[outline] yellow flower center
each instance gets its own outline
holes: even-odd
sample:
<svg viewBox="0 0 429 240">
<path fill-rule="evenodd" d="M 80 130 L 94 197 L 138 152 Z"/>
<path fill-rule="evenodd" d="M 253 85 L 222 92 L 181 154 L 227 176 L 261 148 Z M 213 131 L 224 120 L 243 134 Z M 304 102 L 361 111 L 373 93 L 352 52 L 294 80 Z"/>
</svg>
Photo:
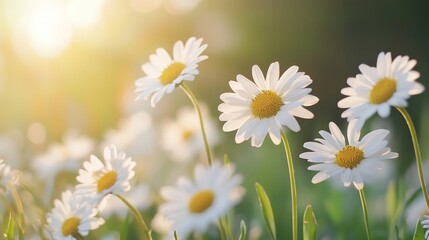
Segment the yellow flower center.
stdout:
<svg viewBox="0 0 429 240">
<path fill-rule="evenodd" d="M 347 145 L 340 151 L 336 154 L 335 164 L 342 167 L 352 169 L 359 165 L 360 163 L 364 158 L 364 154 L 362 150 L 354 146 Z"/>
<path fill-rule="evenodd" d="M 78 227 L 80 223 L 80 219 L 75 217 L 71 217 L 67 219 L 66 219 L 63 224 L 62 227 L 62 232 L 63 236 L 68 236 L 73 235 L 78 233 Z"/>
<path fill-rule="evenodd" d="M 114 185 L 117 180 L 117 172 L 113 170 L 106 173 L 99 178 L 97 182 L 97 189 L 98 193 L 100 193 L 104 190 L 109 188 Z"/>
<path fill-rule="evenodd" d="M 182 139 L 186 141 L 190 139 L 192 137 L 193 133 L 193 132 L 189 130 L 186 130 L 182 132 Z"/>
<path fill-rule="evenodd" d="M 178 62 L 174 62 L 172 63 L 164 69 L 159 79 L 160 79 L 160 81 L 163 85 L 167 85 L 171 83 L 178 77 L 179 77 L 183 70 L 186 66 L 185 64 Z"/>
<path fill-rule="evenodd" d="M 215 196 L 213 192 L 209 190 L 202 190 L 197 193 L 193 196 L 192 197 L 189 203 L 189 209 L 191 213 L 201 213 L 208 209 L 212 204 Z"/>
<path fill-rule="evenodd" d="M 386 77 L 377 82 L 373 88 L 370 93 L 369 99 L 372 104 L 380 104 L 385 102 L 389 100 L 392 96 L 396 90 L 396 81 L 393 79 Z"/>
<path fill-rule="evenodd" d="M 256 96 L 251 104 L 251 109 L 253 116 L 254 116 L 260 119 L 267 118 L 269 118 L 276 115 L 280 110 L 280 109 L 283 104 L 282 98 L 276 93 L 270 90 L 264 90 Z"/>
</svg>

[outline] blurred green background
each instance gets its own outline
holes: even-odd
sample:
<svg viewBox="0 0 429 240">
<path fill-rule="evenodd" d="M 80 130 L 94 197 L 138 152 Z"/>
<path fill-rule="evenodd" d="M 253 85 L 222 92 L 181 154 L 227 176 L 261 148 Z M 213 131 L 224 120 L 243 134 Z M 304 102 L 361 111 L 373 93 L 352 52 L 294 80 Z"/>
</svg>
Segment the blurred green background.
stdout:
<svg viewBox="0 0 429 240">
<path fill-rule="evenodd" d="M 318 130 L 327 130 L 330 120 L 345 128 L 345 120 L 339 118 L 342 110 L 337 108 L 337 102 L 343 98 L 339 91 L 346 86 L 346 79 L 358 74 L 358 64 L 365 63 L 374 66 L 379 51 L 391 51 L 393 56 L 406 55 L 418 61 L 416 69 L 421 75 L 419 81 L 429 87 L 429 1 L 309 1 L 237 0 L 233 1 L 185 0 L 31 0 L 0 0 L 0 133 L 20 132 L 32 148 L 43 149 L 49 142 L 59 140 L 67 129 L 73 128 L 100 140 L 107 129 L 116 127 L 122 116 L 137 109 L 150 111 L 155 121 L 174 116 L 178 107 L 191 104 L 182 91 L 176 91 L 164 97 L 154 110 L 146 102 L 134 103 L 134 81 L 143 75 L 140 67 L 159 46 L 171 51 L 175 40 L 185 41 L 191 36 L 202 37 L 208 45 L 206 53 L 210 58 L 200 64 L 200 75 L 189 85 L 199 99 L 207 104 L 212 115 L 217 118 L 220 93 L 231 91 L 228 84 L 238 73 L 250 77 L 252 64 L 258 64 L 265 73 L 270 63 L 278 60 L 282 71 L 295 64 L 313 79 L 313 95 L 319 97 L 319 103 L 309 108 L 315 115 L 314 120 L 299 120 L 302 130 L 298 133 L 288 132 L 297 171 L 299 210 L 301 216 L 307 204 L 312 204 L 319 224 L 319 239 L 363 239 L 365 234 L 358 193 L 353 187 L 345 189 L 326 182 L 314 186 L 310 181 L 314 173 L 306 170 L 308 164 L 297 156 L 304 151 L 302 144 L 317 137 Z M 258 181 L 265 187 L 272 201 L 276 219 L 279 239 L 288 239 L 291 235 L 289 178 L 283 147 L 274 145 L 267 139 L 260 149 L 252 148 L 248 142 L 238 145 L 234 143 L 234 133 L 221 133 L 222 123 L 218 122 L 218 128 L 223 140 L 215 149 L 215 155 L 221 156 L 226 152 L 245 178 L 246 198 L 235 210 L 236 220 L 245 219 L 249 227 L 252 222 L 262 225 L 263 239 L 268 237 L 258 206 L 253 184 Z M 388 182 L 397 180 L 406 183 L 405 174 L 414 161 L 412 146 L 406 126 L 397 111 L 393 111 L 389 119 L 372 118 L 365 131 L 382 126 L 391 130 L 392 149 L 400 154 L 387 174 L 366 187 L 370 212 L 371 228 L 376 239 L 387 239 L 389 224 L 384 198 Z M 427 160 L 429 136 L 426 124 L 429 120 L 428 93 L 409 99 L 409 110 L 421 139 L 423 158 Z M 43 139 L 32 139 L 29 127 L 36 122 L 45 126 Z M 418 185 L 404 187 L 417 189 Z"/>
</svg>

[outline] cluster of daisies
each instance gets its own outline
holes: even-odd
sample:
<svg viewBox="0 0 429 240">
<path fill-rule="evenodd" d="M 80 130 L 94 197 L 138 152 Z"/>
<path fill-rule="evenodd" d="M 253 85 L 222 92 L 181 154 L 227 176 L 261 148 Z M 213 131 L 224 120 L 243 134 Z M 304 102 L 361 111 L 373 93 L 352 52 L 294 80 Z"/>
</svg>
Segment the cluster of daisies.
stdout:
<svg viewBox="0 0 429 240">
<path fill-rule="evenodd" d="M 341 91 L 346 97 L 337 104 L 340 108 L 349 108 L 341 115 L 349 121 L 347 132 L 347 141 L 338 126 L 332 121 L 329 125 L 330 132 L 320 131 L 321 138 L 317 138 L 314 142 L 308 142 L 303 145 L 312 152 L 301 153 L 300 157 L 316 164 L 308 169 L 320 172 L 313 177 L 312 183 L 318 183 L 334 175 L 340 175 L 345 186 L 349 186 L 352 182 L 358 190 L 364 187 L 362 174 L 372 173 L 378 167 L 374 166 L 379 160 L 397 158 L 397 154 L 390 151 L 385 140 L 390 131 L 381 129 L 370 132 L 360 140 L 360 131 L 366 119 L 377 112 L 383 117 L 388 117 L 391 106 L 400 107 L 406 107 L 409 96 L 423 92 L 424 88 L 421 84 L 415 81 L 419 76 L 417 72 L 411 70 L 417 61 L 399 56 L 392 61 L 390 53 L 380 53 L 377 62 L 377 67 L 370 67 L 363 64 L 358 68 L 363 72 L 354 78 L 349 78 L 347 82 L 350 86 Z M 311 106 L 318 102 L 318 98 L 309 94 L 312 89 L 307 87 L 312 81 L 310 77 L 298 71 L 298 67 L 292 66 L 280 76 L 279 63 L 271 63 L 265 78 L 257 64 L 253 66 L 252 73 L 253 81 L 241 75 L 237 75 L 237 81 L 230 81 L 229 85 L 234 92 L 221 94 L 221 98 L 224 102 L 218 108 L 222 113 L 219 120 L 226 121 L 222 129 L 227 132 L 237 130 L 235 141 L 240 143 L 250 138 L 253 146 L 260 147 L 265 138 L 268 134 L 275 145 L 281 143 L 281 132 L 284 125 L 294 132 L 300 131 L 300 127 L 295 117 L 308 119 L 313 118 L 313 114 L 303 107 Z"/>
<path fill-rule="evenodd" d="M 172 56 L 163 48 L 157 49 L 155 54 L 150 55 L 148 63 L 143 64 L 142 70 L 147 75 L 135 81 L 137 95 L 136 100 L 150 100 L 152 108 L 167 94 L 171 93 L 179 86 L 188 96 L 196 110 L 184 109 L 178 112 L 178 120 L 165 122 L 165 131 L 161 136 L 165 151 L 170 153 L 178 164 L 188 163 L 205 149 L 207 162 L 194 165 L 193 177 L 179 176 L 174 186 L 163 186 L 159 192 L 162 199 L 151 225 L 147 225 L 141 213 L 124 195 L 131 190 L 132 181 L 140 164 L 134 160 L 133 154 L 145 148 L 151 148 L 151 142 L 144 142 L 150 134 L 151 125 L 145 125 L 150 117 L 145 114 L 137 114 L 124 122 L 121 131 L 108 131 L 108 139 L 114 139 L 119 141 L 104 141 L 104 155 L 101 160 L 93 154 L 82 165 L 80 161 L 60 161 L 66 155 L 73 159 L 81 159 L 90 154 L 94 144 L 90 139 L 82 138 L 77 141 L 65 139 L 64 145 L 52 146 L 48 155 L 37 156 L 32 167 L 52 184 L 62 169 L 78 171 L 77 184 L 71 189 L 63 192 L 60 199 L 55 199 L 53 208 L 45 215 L 45 237 L 52 239 L 81 239 L 105 223 L 101 214 L 113 205 L 120 204 L 127 206 L 138 222 L 142 231 L 141 238 L 152 239 L 152 228 L 163 228 L 164 239 L 187 239 L 194 234 L 204 234 L 211 225 L 219 224 L 222 229 L 222 220 L 235 205 L 239 203 L 245 192 L 241 186 L 242 177 L 236 173 L 233 164 L 212 161 L 210 145 L 219 142 L 214 123 L 207 116 L 207 107 L 201 105 L 186 84 L 194 80 L 199 73 L 198 64 L 209 57 L 202 54 L 207 47 L 203 40 L 192 37 L 185 42 L 179 41 L 174 44 Z M 345 187 L 353 185 L 361 194 L 367 175 L 373 175 L 379 168 L 384 160 L 397 158 L 398 154 L 388 147 L 388 130 L 376 129 L 361 137 L 360 132 L 366 121 L 376 113 L 384 118 L 389 116 L 392 106 L 404 113 L 408 98 L 424 91 L 424 86 L 416 81 L 420 74 L 412 69 L 417 62 L 405 56 L 398 56 L 392 60 L 391 52 L 378 54 L 377 65 L 373 67 L 363 64 L 358 67 L 361 73 L 347 80 L 348 86 L 340 92 L 347 97 L 338 102 L 338 107 L 346 109 L 341 116 L 348 120 L 347 135 L 343 134 L 337 124 L 329 122 L 329 131 L 319 131 L 321 137 L 303 144 L 308 151 L 298 155 L 312 164 L 308 169 L 317 172 L 312 179 L 311 183 L 319 183 L 331 177 L 338 177 Z M 224 93 L 219 97 L 223 101 L 218 107 L 220 121 L 224 122 L 223 131 L 228 132 L 236 131 L 235 142 L 240 143 L 249 140 L 254 147 L 261 147 L 267 135 L 276 146 L 284 141 L 286 153 L 291 156 L 284 127 L 296 132 L 301 131 L 297 118 L 311 119 L 315 116 L 307 108 L 316 104 L 320 100 L 311 94 L 312 79 L 296 66 L 291 66 L 282 73 L 279 62 L 273 62 L 265 74 L 257 64 L 251 68 L 251 78 L 238 74 L 235 81 L 229 81 L 232 92 Z M 17 174 L 0 159 L 0 186 L 3 192 L 8 191 L 18 184 Z M 126 149 L 135 139 L 143 139 L 144 144 Z M 53 187 L 48 184 L 45 198 L 52 196 Z M 429 228 L 429 217 L 421 221 L 424 228 Z M 293 165 L 289 164 L 289 172 L 293 177 Z M 424 236 L 429 240 L 429 229 Z M 296 196 L 291 202 L 296 205 Z"/>
<path fill-rule="evenodd" d="M 92 154 L 89 161 L 85 161 L 83 165 L 84 168 L 79 170 L 79 175 L 76 180 L 80 183 L 75 188 L 73 192 L 69 190 L 63 192 L 61 198 L 54 201 L 55 207 L 47 214 L 48 232 L 53 239 L 79 239 L 88 234 L 90 230 L 95 229 L 104 223 L 103 219 L 97 216 L 102 206 L 101 202 L 108 204 L 106 197 L 112 194 L 116 195 L 130 190 L 130 181 L 133 177 L 135 173 L 133 170 L 136 164 L 131 158 L 127 158 L 124 152 L 118 152 L 114 145 L 105 148 L 104 153 L 104 162 Z"/>
<path fill-rule="evenodd" d="M 100 215 L 110 203 L 112 194 L 124 202 L 140 221 L 146 233 L 141 236 L 152 240 L 151 231 L 141 215 L 122 195 L 131 189 L 130 179 L 134 178 L 136 162 L 112 145 L 104 149 L 104 162 L 92 154 L 90 160 L 83 163 L 83 167 L 76 178 L 79 183 L 73 191 L 65 191 L 60 199 L 54 200 L 55 207 L 47 215 L 48 231 L 53 239 L 79 239 L 103 224 L 104 220 Z M 163 227 L 168 226 L 165 235 L 166 239 L 171 239 L 175 235 L 186 240 L 193 233 L 204 233 L 211 224 L 215 224 L 236 204 L 240 201 L 244 193 L 244 189 L 240 185 L 243 178 L 236 173 L 232 164 L 222 164 L 215 161 L 209 165 L 199 164 L 195 166 L 193 180 L 183 176 L 177 180 L 176 186 L 166 186 L 161 188 L 160 193 L 164 201 L 159 207 L 159 211 L 156 217 L 157 221 L 152 224 L 155 228 L 161 220 Z M 151 62 L 143 65 L 143 69 L 148 76 L 136 81 L 137 91 L 142 91 L 138 98 L 151 96 L 153 107 L 165 93 L 171 93 L 175 86 L 184 80 L 191 81 L 198 72 L 197 63 L 208 57 L 200 55 L 207 45 L 202 45 L 202 39 L 191 38 L 185 44 L 178 42 L 174 47 L 174 61 L 164 49 L 158 49 L 156 54 L 150 56 Z M 186 108 L 179 112 L 177 121 L 167 122 L 165 126 L 168 131 L 163 138 L 169 137 L 164 149 L 176 156 L 175 160 L 182 162 L 190 161 L 203 146 L 202 139 L 196 133 L 199 129 L 195 113 Z M 210 141 L 217 142 L 217 138 L 213 131 L 213 123 L 206 121 L 206 128 Z M 207 115 L 206 110 L 203 106 L 203 116 Z M 178 146 L 186 149 L 177 150 Z"/>
<path fill-rule="evenodd" d="M 391 53 L 381 52 L 378 57 L 376 68 L 363 64 L 359 66 L 361 73 L 347 80 L 348 86 L 340 92 L 347 97 L 338 102 L 338 107 L 346 109 L 341 116 L 349 122 L 347 130 L 347 139 L 335 123 L 329 123 L 329 131 L 320 131 L 321 138 L 305 143 L 304 147 L 311 151 L 302 153 L 300 157 L 314 164 L 308 170 L 319 171 L 312 179 L 312 183 L 319 183 L 333 176 L 339 176 L 345 187 L 353 184 L 360 192 L 364 187 L 364 179 L 378 170 L 382 160 L 398 158 L 398 155 L 388 147 L 387 137 L 390 131 L 382 129 L 372 131 L 361 138 L 360 133 L 367 119 L 377 112 L 382 118 L 388 117 L 392 106 L 401 111 L 407 106 L 407 99 L 412 95 L 421 94 L 425 88 L 415 80 L 419 77 L 418 72 L 412 70 L 416 63 L 407 56 L 398 56 L 392 60 Z M 268 134 L 274 144 L 280 144 L 285 136 L 283 129 L 284 126 L 295 132 L 301 131 L 297 118 L 311 119 L 315 116 L 306 108 L 317 103 L 319 99 L 311 94 L 312 89 L 308 87 L 313 81 L 295 65 L 281 73 L 279 63 L 275 62 L 270 65 L 266 74 L 256 64 L 252 68 L 252 80 L 242 75 L 237 75 L 236 80 L 228 82 L 233 92 L 220 95 L 222 102 L 217 109 L 221 112 L 219 119 L 226 122 L 222 127 L 225 132 L 236 131 L 235 140 L 237 144 L 250 139 L 252 147 L 260 147 Z M 201 46 L 201 39 L 190 38 L 184 47 L 180 41 L 174 47 L 174 57 L 172 58 L 162 49 L 158 49 L 155 55 L 150 56 L 150 63 L 143 65 L 143 71 L 148 75 L 136 82 L 138 98 L 151 99 L 152 107 L 167 93 L 171 93 L 176 86 L 183 87 L 184 81 L 192 81 L 198 73 L 197 64 L 208 57 L 200 55 L 207 45 Z"/>
</svg>

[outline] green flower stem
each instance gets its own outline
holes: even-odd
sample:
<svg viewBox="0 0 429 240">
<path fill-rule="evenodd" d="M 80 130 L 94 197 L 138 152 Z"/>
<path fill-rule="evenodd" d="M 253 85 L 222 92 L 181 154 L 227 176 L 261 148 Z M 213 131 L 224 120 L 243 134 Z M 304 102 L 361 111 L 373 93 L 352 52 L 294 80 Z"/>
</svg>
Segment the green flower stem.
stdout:
<svg viewBox="0 0 429 240">
<path fill-rule="evenodd" d="M 411 136 L 414 148 L 415 156 L 416 156 L 417 168 L 421 187 L 425 200 L 427 209 L 429 210 L 429 197 L 426 186 L 423 171 L 421 155 L 420 147 L 419 146 L 416 131 L 413 123 L 410 116 L 409 115 L 405 108 L 400 107 L 396 107 L 399 112 L 401 113 L 405 120 L 407 124 L 410 131 Z"/>
<path fill-rule="evenodd" d="M 287 139 L 286 135 L 282 129 L 281 134 L 282 138 L 284 147 L 285 149 L 288 167 L 289 171 L 290 183 L 291 194 L 292 214 L 292 226 L 293 240 L 297 240 L 298 238 L 298 221 L 297 200 L 297 196 L 296 185 L 294 169 L 293 164 L 292 156 L 289 143 Z"/>
<path fill-rule="evenodd" d="M 143 229 L 145 233 L 145 239 L 150 240 L 152 240 L 151 233 L 151 231 L 147 226 L 142 216 L 138 210 L 122 196 L 118 194 L 114 194 L 123 202 L 124 202 L 131 211 L 136 219 L 143 228 Z"/>
<path fill-rule="evenodd" d="M 211 153 L 210 148 L 208 143 L 206 134 L 203 121 L 201 110 L 199 106 L 198 102 L 195 96 L 191 90 L 183 83 L 182 82 L 179 86 L 187 95 L 190 99 L 197 113 L 199 120 L 203 137 L 206 153 L 209 165 L 211 165 L 212 161 L 211 157 Z"/>
<path fill-rule="evenodd" d="M 369 225 L 368 215 L 367 210 L 367 206 L 365 197 L 363 189 L 360 189 L 359 192 L 362 208 L 362 210 L 364 215 L 365 225 L 367 237 L 368 240 L 371 240 L 371 235 Z"/>
</svg>

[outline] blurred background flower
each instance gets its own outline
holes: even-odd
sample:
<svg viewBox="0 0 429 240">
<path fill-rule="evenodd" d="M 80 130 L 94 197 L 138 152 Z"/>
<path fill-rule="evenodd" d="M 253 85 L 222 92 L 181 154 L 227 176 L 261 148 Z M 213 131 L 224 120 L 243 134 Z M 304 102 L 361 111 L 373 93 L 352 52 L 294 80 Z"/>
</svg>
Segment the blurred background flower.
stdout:
<svg viewBox="0 0 429 240">
<path fill-rule="evenodd" d="M 171 156 L 158 145 L 162 131 L 161 121 L 175 119 L 180 108 L 192 105 L 181 91 L 175 91 L 151 110 L 148 101 L 135 102 L 134 81 L 142 76 L 141 67 L 158 47 L 170 49 L 177 40 L 185 41 L 192 36 L 201 37 L 208 46 L 204 53 L 210 58 L 198 65 L 200 73 L 189 86 L 200 100 L 206 103 L 209 115 L 216 119 L 220 114 L 217 110 L 220 94 L 229 91 L 228 81 L 233 80 L 237 74 L 251 75 L 251 66 L 255 64 L 266 70 L 273 61 L 278 61 L 284 69 L 295 64 L 313 79 L 312 92 L 321 101 L 310 109 L 316 118 L 299 122 L 302 129 L 299 133 L 287 133 L 292 149 L 297 175 L 299 213 L 303 212 L 306 204 L 312 204 L 319 224 L 319 239 L 364 239 L 363 224 L 354 220 L 361 218 L 361 209 L 349 200 L 359 197 L 352 189 L 337 188 L 329 183 L 311 184 L 311 173 L 305 170 L 310 165 L 297 157 L 304 150 L 303 143 L 316 137 L 318 129 L 324 129 L 330 121 L 337 122 L 342 130 L 346 126 L 336 102 L 343 98 L 339 91 L 347 86 L 346 79 L 359 73 L 358 65 L 362 63 L 374 66 L 377 53 L 390 51 L 395 56 L 405 54 L 418 61 L 415 68 L 421 75 L 418 81 L 427 88 L 429 84 L 429 34 L 427 30 L 429 1 L 360 1 L 346 2 L 337 0 L 313 1 L 240 0 L 235 1 L 178 0 L 0 0 L 0 107 L 2 114 L 0 121 L 0 158 L 15 169 L 22 171 L 22 181 L 33 191 L 43 196 L 44 182 L 33 176 L 34 157 L 46 153 L 53 143 L 62 143 L 65 135 L 71 128 L 94 141 L 94 154 L 100 156 L 100 149 L 113 142 L 136 161 L 136 183 L 147 183 L 151 193 L 157 192 L 161 186 L 174 183 L 178 175 L 190 175 L 192 167 L 170 162 Z M 287 170 L 282 149 L 269 142 L 261 149 L 254 149 L 248 144 L 235 145 L 233 133 L 223 133 L 218 122 L 215 126 L 221 140 L 213 152 L 217 157 L 227 153 L 244 179 L 243 185 L 248 191 L 242 202 L 234 209 L 236 222 L 232 224 L 237 229 L 242 218 L 251 226 L 264 226 L 253 183 L 258 181 L 266 190 L 272 200 L 276 222 L 281 226 L 290 226 L 289 193 L 288 184 L 282 181 Z M 403 120 L 397 112 L 391 112 L 391 120 L 370 118 L 362 131 L 362 136 L 380 125 L 384 128 L 388 123 L 391 134 L 390 148 L 400 156 L 386 174 L 386 178 L 404 181 L 406 171 L 412 171 L 411 178 L 416 176 L 411 142 Z M 388 181 L 379 181 L 377 186 L 365 188 L 370 210 L 378 217 L 371 221 L 374 238 L 385 238 L 388 225 L 385 195 Z M 407 110 L 415 122 L 422 146 L 429 145 L 429 132 L 425 123 L 429 121 L 428 92 L 409 99 Z M 59 198 L 67 186 L 76 185 L 76 173 L 62 172 L 49 199 Z M 113 218 L 109 218 L 105 224 L 90 234 L 92 239 L 116 232 L 120 224 Z M 160 202 L 158 195 L 154 194 L 154 204 L 143 212 L 150 222 Z M 278 227 L 278 239 L 290 237 L 290 227 Z M 261 240 L 269 237 L 266 228 L 260 227 Z M 423 158 L 427 159 L 428 149 L 422 147 Z M 404 239 L 410 239 L 411 230 L 403 234 Z M 137 232 L 131 225 L 130 234 Z M 45 211 L 51 207 L 41 206 Z"/>
</svg>

